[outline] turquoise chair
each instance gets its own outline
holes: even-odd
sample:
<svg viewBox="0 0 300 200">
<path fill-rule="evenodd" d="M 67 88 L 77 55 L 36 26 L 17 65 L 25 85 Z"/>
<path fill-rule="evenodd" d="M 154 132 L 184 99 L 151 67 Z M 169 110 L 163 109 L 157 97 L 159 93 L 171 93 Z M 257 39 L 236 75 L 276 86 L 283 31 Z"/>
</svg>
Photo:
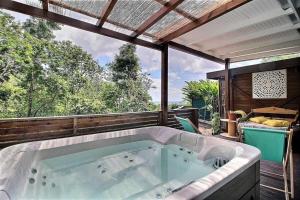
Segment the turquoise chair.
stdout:
<svg viewBox="0 0 300 200">
<path fill-rule="evenodd" d="M 176 120 L 180 123 L 183 128 L 183 130 L 188 132 L 195 133 L 200 133 L 196 126 L 190 121 L 191 120 L 187 118 L 183 118 L 175 116 Z"/>
<path fill-rule="evenodd" d="M 261 185 L 270 189 L 274 189 L 278 191 L 281 191 L 285 193 L 285 198 L 289 200 L 289 193 L 293 199 L 294 195 L 294 179 L 293 175 L 294 173 L 293 164 L 293 160 L 291 143 L 292 139 L 293 131 L 287 131 L 270 129 L 260 128 L 252 128 L 244 127 L 243 129 L 244 143 L 256 147 L 261 151 L 262 159 L 272 161 L 278 163 L 282 163 L 283 167 L 283 175 L 265 171 L 261 171 L 262 174 L 274 175 L 283 177 L 284 181 L 284 190 L 261 184 Z M 288 188 L 287 177 L 287 171 L 290 170 L 290 192 Z M 290 168 L 288 170 L 288 163 Z"/>
</svg>

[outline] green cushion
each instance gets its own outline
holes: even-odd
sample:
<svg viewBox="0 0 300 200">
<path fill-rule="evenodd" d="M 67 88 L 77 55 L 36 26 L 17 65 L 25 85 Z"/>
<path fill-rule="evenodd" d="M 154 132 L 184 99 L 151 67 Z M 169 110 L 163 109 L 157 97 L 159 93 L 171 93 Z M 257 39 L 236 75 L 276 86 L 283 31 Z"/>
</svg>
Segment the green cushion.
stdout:
<svg viewBox="0 0 300 200">
<path fill-rule="evenodd" d="M 179 117 L 175 117 L 177 121 L 181 124 L 184 130 L 185 131 L 193 133 L 197 133 L 193 126 L 191 124 L 189 120 L 184 118 Z"/>
<path fill-rule="evenodd" d="M 261 152 L 263 161 L 264 160 L 268 160 L 280 163 L 282 162 L 285 152 L 285 137 L 286 131 L 268 129 L 254 128 L 243 128 L 244 138 L 244 142 L 249 145 L 257 147 Z"/>
</svg>

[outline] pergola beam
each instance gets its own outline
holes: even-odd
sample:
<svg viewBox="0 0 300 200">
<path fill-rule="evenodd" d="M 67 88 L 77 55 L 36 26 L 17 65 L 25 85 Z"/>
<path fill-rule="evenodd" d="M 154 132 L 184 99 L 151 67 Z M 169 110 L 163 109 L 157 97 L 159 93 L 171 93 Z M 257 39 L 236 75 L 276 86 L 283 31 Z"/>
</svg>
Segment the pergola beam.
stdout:
<svg viewBox="0 0 300 200">
<path fill-rule="evenodd" d="M 59 23 L 91 32 L 117 39 L 127 42 L 139 45 L 153 49 L 162 51 L 163 47 L 162 45 L 155 44 L 141 39 L 132 37 L 121 33 L 104 28 L 99 29 L 99 27 L 95 25 L 62 15 L 48 11 L 46 12 L 42 9 L 11 0 L 0 0 L 0 8 L 2 8 L 13 11 L 28 15 L 35 17 L 41 18 Z M 224 60 L 204 53 L 202 52 L 185 46 L 174 42 L 170 42 L 169 46 L 174 49 L 190 54 L 210 60 L 216 62 L 220 63 L 224 63 Z M 49 0 L 49 3 L 55 5 L 77 12 L 77 9 L 68 6 L 61 3 L 57 3 L 53 0 Z M 96 17 L 91 15 L 91 14 L 80 12 L 81 13 L 91 17 Z"/>
<path fill-rule="evenodd" d="M 225 61 L 221 59 L 210 55 L 200 51 L 195 50 L 189 47 L 185 46 L 184 45 L 173 42 L 168 42 L 169 46 L 172 48 L 186 53 L 200 57 L 219 63 L 224 64 Z"/>
<path fill-rule="evenodd" d="M 212 11 L 198 18 L 196 22 L 191 22 L 170 33 L 165 36 L 164 36 L 157 41 L 157 43 L 162 43 L 170 41 L 188 32 L 205 24 L 229 12 L 253 0 L 233 0 L 229 2 L 224 4 Z"/>
<path fill-rule="evenodd" d="M 168 44 L 164 44 L 161 53 L 161 106 L 162 116 L 161 121 L 162 125 L 166 125 L 168 122 Z"/>
<path fill-rule="evenodd" d="M 0 3 L 0 8 L 2 8 L 13 11 L 36 17 L 45 19 L 59 23 L 77 28 L 102 35 L 121 40 L 127 42 L 139 45 L 157 50 L 161 50 L 163 46 L 155 44 L 154 44 L 150 42 L 136 38 L 114 31 L 104 28 L 99 29 L 99 27 L 95 25 L 85 22 L 72 18 L 55 13 L 51 12 L 50 11 L 46 12 L 42 9 L 14 1 L 10 0 L 1 0 Z"/>
<path fill-rule="evenodd" d="M 288 49 L 300 46 L 300 39 L 295 39 L 297 40 L 293 40 L 286 42 L 284 42 L 276 44 L 260 47 L 249 49 L 244 50 L 242 51 L 238 51 L 230 54 L 226 54 L 226 55 L 234 60 L 236 58 L 248 56 L 253 56 L 257 54 L 261 54 L 279 50 Z"/>
<path fill-rule="evenodd" d="M 227 58 L 225 60 L 225 72 L 224 76 L 225 75 L 224 79 L 225 89 L 225 115 L 226 117 L 230 109 L 230 73 L 229 68 L 230 64 L 230 60 L 231 59 Z"/>
<path fill-rule="evenodd" d="M 107 19 L 113 8 L 117 2 L 117 0 L 109 0 L 106 4 L 101 13 L 100 20 L 99 18 L 96 25 L 99 27 L 102 27 L 105 22 Z"/>
<path fill-rule="evenodd" d="M 270 51 L 264 52 L 258 52 L 254 54 L 248 55 L 242 55 L 237 57 L 233 57 L 232 60 L 232 62 L 237 62 L 253 60 L 255 59 L 262 58 L 272 57 L 285 55 L 296 54 L 296 53 L 299 54 L 300 50 L 300 46 L 295 45 L 290 47 L 279 49 L 274 49 Z"/>
<path fill-rule="evenodd" d="M 192 15 L 188 13 L 183 10 L 176 7 L 173 11 L 181 15 L 186 18 L 191 20 L 192 21 L 197 21 L 197 18 L 196 18 Z M 157 2 L 161 4 L 161 5 L 165 5 L 169 3 L 163 0 L 154 0 Z"/>
<path fill-rule="evenodd" d="M 294 11 L 294 14 L 297 20 L 298 23 L 300 20 L 300 13 L 299 9 L 296 4 L 295 1 L 289 0 L 287 0 L 287 1 L 290 6 Z"/>
<path fill-rule="evenodd" d="M 44 11 L 48 11 L 48 8 L 49 0 L 43 0 L 42 2 L 42 6 Z"/>
<path fill-rule="evenodd" d="M 142 23 L 132 35 L 132 37 L 137 37 L 142 34 L 149 28 L 152 26 L 166 15 L 173 10 L 181 3 L 185 0 L 171 0 L 166 4 L 158 11 L 150 17 L 143 23 Z"/>
</svg>

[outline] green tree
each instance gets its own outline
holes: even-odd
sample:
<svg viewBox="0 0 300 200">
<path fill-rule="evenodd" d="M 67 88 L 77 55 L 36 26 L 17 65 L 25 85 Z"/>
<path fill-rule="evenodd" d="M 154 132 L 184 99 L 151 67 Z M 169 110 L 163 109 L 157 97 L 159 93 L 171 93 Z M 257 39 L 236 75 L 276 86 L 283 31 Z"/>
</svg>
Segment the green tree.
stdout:
<svg viewBox="0 0 300 200">
<path fill-rule="evenodd" d="M 63 110 L 67 110 L 70 114 L 98 113 L 103 111 L 103 104 L 98 102 L 101 100 L 101 83 L 103 78 L 102 76 L 103 68 L 99 66 L 97 62 L 93 60 L 92 56 L 86 52 L 80 47 L 75 45 L 69 41 L 65 41 L 61 42 L 55 42 L 52 48 L 50 57 L 52 58 L 49 63 L 49 69 L 57 75 L 65 84 L 64 90 L 62 92 L 63 95 L 59 99 L 65 103 L 60 104 L 65 106 Z M 90 104 L 86 103 L 90 101 Z"/>
<path fill-rule="evenodd" d="M 0 62 L 0 84 L 9 79 L 9 76 L 12 74 L 18 73 L 20 69 L 26 66 L 32 62 L 31 58 L 32 48 L 30 44 L 30 35 L 23 32 L 23 30 L 20 25 L 20 24 L 15 22 L 13 17 L 5 13 L 0 11 L 0 53 L 1 57 Z"/>
<path fill-rule="evenodd" d="M 50 40 L 55 38 L 55 36 L 53 32 L 53 30 L 60 30 L 61 28 L 58 24 L 54 22 L 36 18 L 29 18 L 31 19 L 27 19 L 23 24 L 23 29 L 25 30 L 31 35 L 37 38 L 42 39 Z"/>
<path fill-rule="evenodd" d="M 7 14 L 0 12 L 0 82 L 0 117 L 27 117 L 59 115 L 137 111 L 142 111 L 156 108 L 151 101 L 151 97 L 148 93 L 152 83 L 148 74 L 142 73 L 138 58 L 136 54 L 136 47 L 133 45 L 123 45 L 113 61 L 105 73 L 101 66 L 94 60 L 92 56 L 78 46 L 69 41 L 55 41 L 53 31 L 61 29 L 58 24 L 39 19 L 31 18 L 22 24 L 15 22 L 13 18 Z M 108 73 L 110 76 L 104 75 Z"/>
<path fill-rule="evenodd" d="M 136 46 L 131 44 L 124 44 L 120 49 L 119 54 L 116 55 L 114 61 L 108 65 L 111 73 L 111 79 L 115 85 L 115 87 L 117 98 L 112 99 L 117 99 L 114 106 L 119 112 L 131 112 L 144 111 L 148 110 L 151 100 L 151 98 L 148 92 L 152 85 L 152 81 L 149 77 L 149 74 L 142 73 L 138 58 L 136 54 Z"/>
<path fill-rule="evenodd" d="M 141 71 L 141 67 L 140 67 L 138 58 L 136 54 L 136 46 L 131 44 L 124 44 L 126 45 L 121 46 L 119 50 L 119 54 L 116 55 L 114 60 L 113 62 L 109 64 L 112 74 L 112 81 L 116 83 L 119 87 L 126 87 L 126 80 L 136 80 L 138 77 Z"/>
<path fill-rule="evenodd" d="M 0 72 L 5 76 L 1 76 L 2 84 L 0 85 L 1 115 L 8 117 L 39 116 L 52 115 L 78 114 L 96 112 L 101 112 L 105 108 L 100 96 L 102 76 L 102 68 L 93 60 L 92 56 L 79 47 L 67 41 L 61 42 L 54 41 L 53 30 L 59 29 L 58 25 L 39 19 L 29 19 L 23 25 L 14 22 L 13 18 L 6 14 L 1 13 L 0 17 L 1 27 L 1 60 L 0 58 L 1 68 Z"/>
</svg>

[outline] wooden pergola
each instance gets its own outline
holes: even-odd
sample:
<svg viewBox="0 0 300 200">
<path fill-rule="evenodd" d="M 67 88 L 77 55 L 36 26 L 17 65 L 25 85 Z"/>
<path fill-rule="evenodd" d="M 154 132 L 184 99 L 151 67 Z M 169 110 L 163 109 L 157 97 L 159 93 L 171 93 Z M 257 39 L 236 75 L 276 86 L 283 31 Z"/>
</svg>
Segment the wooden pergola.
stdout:
<svg viewBox="0 0 300 200">
<path fill-rule="evenodd" d="M 245 29 L 246 26 L 255 25 L 283 16 L 288 16 L 294 24 L 299 21 L 299 6 L 289 0 L 278 0 L 274 1 L 264 0 L 260 1 L 256 0 L 222 0 L 214 1 L 154 0 L 138 0 L 134 1 L 118 0 L 98 0 L 93 1 L 75 0 L 29 0 L 24 3 L 20 3 L 23 1 L 0 0 L 0 8 L 1 8 L 52 21 L 109 37 L 161 51 L 161 102 L 162 120 L 165 124 L 168 119 L 168 49 L 169 47 L 219 63 L 225 64 L 225 90 L 226 96 L 230 96 L 229 79 L 229 68 L 230 60 L 234 62 L 259 58 L 269 55 L 274 55 L 291 53 L 291 47 L 293 51 L 300 52 L 300 45 L 296 47 L 293 42 L 297 38 L 297 44 L 300 43 L 296 35 L 290 36 L 289 40 L 281 40 L 275 43 L 268 43 L 261 47 L 249 49 L 250 39 L 257 37 L 261 38 L 273 34 L 278 34 L 279 31 L 296 30 L 299 26 L 287 27 L 280 27 L 270 33 L 266 31 L 256 32 L 249 36 L 245 36 L 245 31 L 236 39 L 235 35 L 222 38 L 221 42 L 214 43 L 208 38 L 220 38 L 216 32 L 220 32 L 225 35 L 230 33 L 230 28 L 238 30 Z M 257 11 L 258 7 L 263 15 L 248 20 L 247 12 Z M 87 16 L 96 21 L 91 23 L 78 19 L 78 14 Z M 248 22 L 232 23 L 232 19 L 239 20 L 237 17 L 245 15 Z M 273 7 L 267 8 L 270 12 L 265 11 L 260 8 L 268 4 Z M 229 110 L 229 99 L 226 99 L 226 110 Z M 67 15 L 67 11 L 73 14 Z"/>
<path fill-rule="evenodd" d="M 208 12 L 193 15 L 183 10 L 177 7 L 185 1 L 183 0 L 172 0 L 168 1 L 160 0 L 155 0 L 155 3 L 159 3 L 161 7 L 146 19 L 136 28 L 124 25 L 108 19 L 118 1 L 116 0 L 109 0 L 101 7 L 99 7 L 99 14 L 97 15 L 93 14 L 92 12 L 74 4 L 68 3 L 68 1 L 50 0 L 43 0 L 42 3 L 41 8 L 34 6 L 21 3 L 16 1 L 6 0 L 0 0 L 0 8 L 2 8 L 36 17 L 42 18 L 66 25 L 113 38 L 128 42 L 150 48 L 161 51 L 161 108 L 163 115 L 163 122 L 166 123 L 168 119 L 168 47 L 171 47 L 181 51 L 205 58 L 220 63 L 224 63 L 224 60 L 172 41 L 173 39 L 182 35 L 244 4 L 251 0 L 224 0 L 217 4 L 209 5 L 207 7 Z M 172 27 L 166 25 L 164 28 L 155 35 L 147 33 L 148 30 L 171 12 L 172 11 L 183 17 L 178 28 L 171 31 L 167 31 Z M 97 19 L 96 24 L 92 24 L 70 17 L 49 10 L 50 6 L 55 6 L 89 16 Z M 106 22 L 122 28 L 133 31 L 130 35 L 128 35 L 103 27 Z M 145 35 L 152 38 L 152 42 L 147 41 L 139 38 L 140 35 Z M 141 14 L 143 14 L 143 10 L 140 10 Z M 152 0 L 147 3 L 153 3 Z M 167 34 L 163 34 L 163 32 L 167 32 Z M 160 37 L 157 35 L 163 35 Z"/>
</svg>

